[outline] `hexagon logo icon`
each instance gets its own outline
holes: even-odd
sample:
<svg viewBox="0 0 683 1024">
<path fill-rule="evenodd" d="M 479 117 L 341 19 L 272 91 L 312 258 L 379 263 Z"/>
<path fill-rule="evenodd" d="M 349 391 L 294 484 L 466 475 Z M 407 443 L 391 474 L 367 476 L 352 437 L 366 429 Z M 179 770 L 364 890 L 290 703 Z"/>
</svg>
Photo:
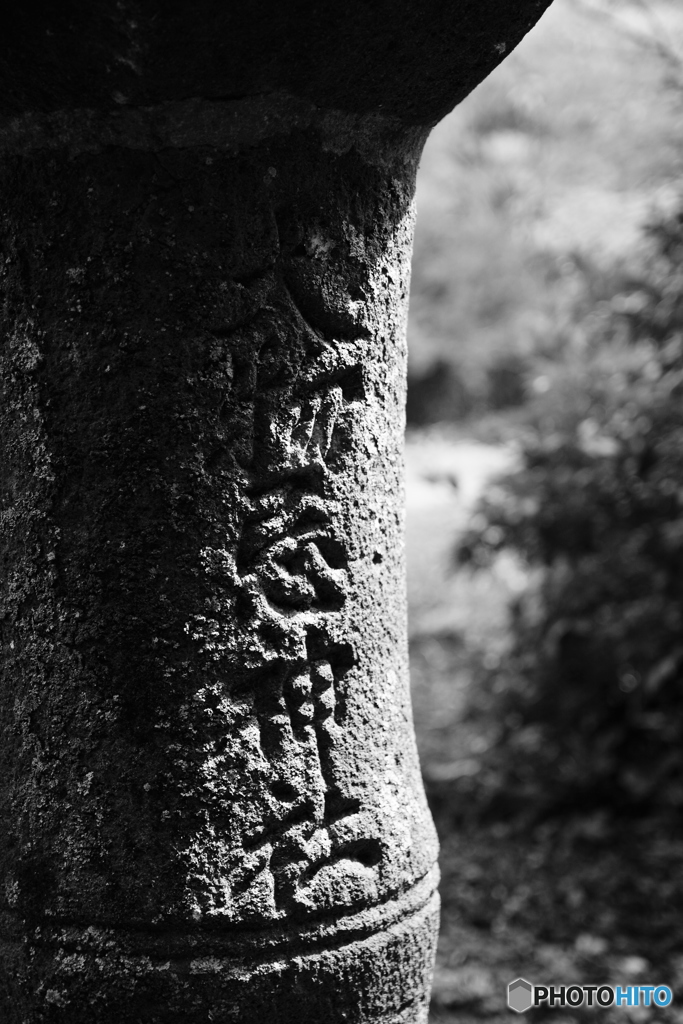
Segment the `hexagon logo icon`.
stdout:
<svg viewBox="0 0 683 1024">
<path fill-rule="evenodd" d="M 532 986 L 529 982 L 522 978 L 518 978 L 509 984 L 508 989 L 508 1004 L 511 1009 L 518 1013 L 522 1013 L 528 1010 L 533 1005 L 532 990 Z"/>
</svg>

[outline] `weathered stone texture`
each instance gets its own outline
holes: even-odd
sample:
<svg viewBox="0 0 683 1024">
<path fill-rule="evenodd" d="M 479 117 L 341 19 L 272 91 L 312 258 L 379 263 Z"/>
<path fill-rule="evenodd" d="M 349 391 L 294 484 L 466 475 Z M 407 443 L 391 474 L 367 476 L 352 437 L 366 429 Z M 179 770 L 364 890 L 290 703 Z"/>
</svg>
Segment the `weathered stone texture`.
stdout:
<svg viewBox="0 0 683 1024">
<path fill-rule="evenodd" d="M 93 956 L 104 963 L 101 998 L 120 1014 L 122 971 L 137 1013 L 163 985 L 185 1014 L 185 987 L 206 1009 L 235 996 L 232 961 L 245 943 L 271 948 L 281 921 L 310 948 L 336 946 L 349 936 L 329 918 L 348 915 L 359 938 L 395 922 L 385 938 L 367 939 L 368 977 L 374 955 L 403 957 L 400 897 L 420 920 L 432 896 L 435 845 L 422 794 L 411 728 L 405 664 L 401 489 L 405 315 L 412 221 L 413 159 L 371 164 L 352 149 L 338 153 L 304 131 L 295 146 L 274 141 L 236 157 L 209 147 L 155 153 L 121 149 L 74 155 L 40 150 L 5 160 L 3 191 L 13 199 L 3 212 L 4 393 L 0 412 L 7 470 L 4 475 L 2 776 L 10 780 L 1 814 L 9 824 L 3 850 L 7 929 L 41 950 L 11 982 L 11 1001 L 75 1020 Z M 339 968 L 339 953 L 317 951 L 304 974 Z M 263 967 L 264 993 L 282 992 L 280 962 Z M 406 980 L 395 987 L 396 1004 L 378 1008 L 395 1014 L 405 1000 Z M 420 989 L 432 941 L 417 964 Z M 270 1016 L 290 1019 L 263 995 Z M 226 938 L 226 924 L 250 929 Z"/>
<path fill-rule="evenodd" d="M 438 913 L 435 838 L 422 791 L 411 723 L 406 674 L 401 455 L 404 395 L 405 327 L 415 169 L 427 130 L 509 52 L 549 0 L 321 4 L 315 0 L 215 4 L 213 0 L 84 0 L 48 5 L 26 0 L 9 15 L 0 34 L 0 872 L 0 1016 L 4 1024 L 263 1024 L 424 1024 Z"/>
</svg>

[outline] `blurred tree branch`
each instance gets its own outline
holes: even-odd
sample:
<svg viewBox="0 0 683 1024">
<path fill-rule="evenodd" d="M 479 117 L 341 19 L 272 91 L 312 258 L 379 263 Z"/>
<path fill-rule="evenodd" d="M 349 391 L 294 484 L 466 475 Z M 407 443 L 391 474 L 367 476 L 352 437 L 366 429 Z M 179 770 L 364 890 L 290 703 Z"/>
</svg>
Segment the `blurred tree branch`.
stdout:
<svg viewBox="0 0 683 1024">
<path fill-rule="evenodd" d="M 576 10 L 592 18 L 609 23 L 618 31 L 644 49 L 656 55 L 665 65 L 672 76 L 670 83 L 683 91 L 683 52 L 673 40 L 667 26 L 658 14 L 650 0 L 630 0 L 630 5 L 616 4 L 611 0 L 570 0 L 571 5 Z M 643 13 L 644 27 L 638 27 L 628 21 L 628 16 L 624 12 L 625 5 L 638 9 Z"/>
</svg>

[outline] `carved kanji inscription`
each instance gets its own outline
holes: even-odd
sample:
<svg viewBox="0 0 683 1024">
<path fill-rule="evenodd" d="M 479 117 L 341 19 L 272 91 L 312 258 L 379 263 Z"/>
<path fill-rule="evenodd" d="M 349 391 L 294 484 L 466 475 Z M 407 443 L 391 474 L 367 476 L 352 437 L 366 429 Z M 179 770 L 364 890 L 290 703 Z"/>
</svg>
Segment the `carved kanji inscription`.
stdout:
<svg viewBox="0 0 683 1024">
<path fill-rule="evenodd" d="M 203 554 L 223 597 L 221 620 L 235 622 L 232 636 L 207 616 L 193 624 L 194 636 L 231 666 L 211 696 L 231 738 L 207 761 L 218 792 L 229 802 L 233 828 L 228 827 L 226 906 L 247 914 L 251 906 L 268 915 L 323 909 L 330 898 L 329 874 L 348 900 L 367 899 L 376 890 L 376 869 L 382 858 L 382 841 L 364 821 L 360 801 L 348 792 L 335 755 L 342 736 L 346 702 L 345 677 L 357 658 L 344 628 L 349 569 L 347 548 L 335 493 L 336 458 L 348 442 L 347 434 L 364 402 L 357 336 L 333 336 L 314 327 L 303 314 L 285 281 L 272 276 L 262 305 L 248 323 L 229 335 L 234 387 L 231 428 L 242 432 L 239 520 L 233 549 L 209 549 Z M 254 797 L 254 774 L 260 784 Z M 291 334 L 283 340 L 283 323 Z M 233 614 L 225 616 L 226 600 Z"/>
</svg>

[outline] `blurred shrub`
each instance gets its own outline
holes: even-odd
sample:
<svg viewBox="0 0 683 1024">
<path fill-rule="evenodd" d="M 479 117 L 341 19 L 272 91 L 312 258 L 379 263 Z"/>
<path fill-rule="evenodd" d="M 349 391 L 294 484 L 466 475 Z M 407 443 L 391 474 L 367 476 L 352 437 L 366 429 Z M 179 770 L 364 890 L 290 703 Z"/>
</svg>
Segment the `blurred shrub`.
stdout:
<svg viewBox="0 0 683 1024">
<path fill-rule="evenodd" d="M 514 644 L 506 663 L 488 681 L 505 722 L 498 753 L 504 752 L 508 785 L 530 787 L 549 800 L 622 801 L 630 804 L 683 803 L 683 203 L 680 209 L 648 229 L 648 243 L 636 266 L 611 279 L 612 294 L 590 305 L 584 296 L 601 293 L 586 267 L 584 295 L 577 302 L 577 321 L 547 347 L 560 353 L 535 381 L 536 393 L 520 443 L 520 468 L 499 481 L 481 503 L 472 527 L 459 546 L 458 561 L 475 567 L 491 563 L 503 549 L 514 552 L 531 570 L 529 586 L 513 607 Z"/>
<path fill-rule="evenodd" d="M 526 360 L 516 353 L 503 353 L 498 356 L 487 369 L 487 402 L 489 409 L 496 411 L 521 406 L 527 398 L 527 380 L 529 369 Z"/>
<path fill-rule="evenodd" d="M 445 358 L 437 358 L 427 369 L 420 373 L 409 371 L 406 410 L 407 423 L 412 426 L 423 426 L 434 423 L 458 421 L 467 417 L 473 410 L 474 398 L 454 364 Z"/>
<path fill-rule="evenodd" d="M 532 370 L 526 359 L 515 353 L 493 353 L 480 374 L 470 373 L 465 378 L 456 363 L 446 358 L 438 358 L 420 373 L 409 369 L 406 409 L 407 423 L 412 426 L 425 426 L 430 424 L 459 422 L 472 417 L 523 405 L 529 395 L 527 382 Z"/>
</svg>

